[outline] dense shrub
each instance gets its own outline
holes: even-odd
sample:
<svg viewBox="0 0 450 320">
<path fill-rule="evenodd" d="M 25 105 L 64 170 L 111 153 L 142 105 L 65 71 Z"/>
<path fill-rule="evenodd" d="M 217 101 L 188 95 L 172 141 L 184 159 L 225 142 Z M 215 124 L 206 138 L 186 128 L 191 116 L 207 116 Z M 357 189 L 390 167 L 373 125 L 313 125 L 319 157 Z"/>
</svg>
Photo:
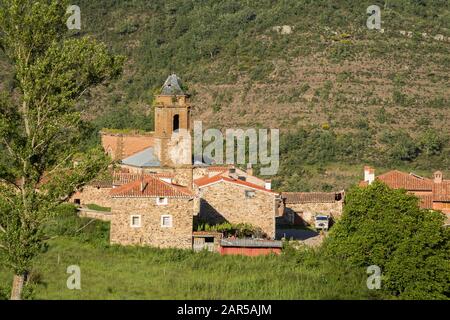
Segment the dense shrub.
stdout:
<svg viewBox="0 0 450 320">
<path fill-rule="evenodd" d="M 223 233 L 224 237 L 235 236 L 238 238 L 250 238 L 248 237 L 262 238 L 266 236 L 261 229 L 252 225 L 244 223 L 232 224 L 227 222 L 219 224 L 211 225 L 207 223 L 203 222 L 198 222 L 195 227 L 196 231 L 211 231 Z"/>
<path fill-rule="evenodd" d="M 45 232 L 47 233 L 49 238 L 52 238 L 62 236 L 68 236 L 75 237 L 81 241 L 86 242 L 90 242 L 105 245 L 109 242 L 109 223 L 87 218 L 80 218 L 77 214 L 77 210 L 75 206 L 71 204 L 64 204 L 59 207 L 56 218 L 55 218 L 47 224 Z"/>
<path fill-rule="evenodd" d="M 353 189 L 346 195 L 346 204 L 342 218 L 333 228 L 325 244 L 326 249 L 330 255 L 346 260 L 352 265 L 362 267 L 373 265 L 379 266 L 382 271 L 382 290 L 392 295 L 407 299 L 450 299 L 450 229 L 443 227 L 444 216 L 439 212 L 419 209 L 418 200 L 415 196 L 407 194 L 404 190 L 393 190 L 378 181 L 367 187 Z"/>
</svg>

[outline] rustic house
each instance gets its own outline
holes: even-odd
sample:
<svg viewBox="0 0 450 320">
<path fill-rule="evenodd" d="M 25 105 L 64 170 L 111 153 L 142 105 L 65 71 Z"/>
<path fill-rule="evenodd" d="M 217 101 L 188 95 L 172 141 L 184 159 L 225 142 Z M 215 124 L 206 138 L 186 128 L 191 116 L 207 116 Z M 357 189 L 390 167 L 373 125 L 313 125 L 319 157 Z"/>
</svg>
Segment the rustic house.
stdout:
<svg viewBox="0 0 450 320">
<path fill-rule="evenodd" d="M 341 217 L 343 209 L 344 197 L 344 191 L 339 192 L 284 192 L 281 194 L 282 202 L 283 222 L 288 224 L 297 225 L 314 225 L 314 217 L 319 214 L 328 215 L 335 221 Z"/>
<path fill-rule="evenodd" d="M 163 181 L 157 177 L 147 176 L 111 190 L 111 223 L 110 240 L 112 244 L 135 245 L 148 245 L 165 248 L 183 248 L 188 249 L 192 248 L 193 215 L 194 211 L 194 195 L 191 189 Z"/>
<path fill-rule="evenodd" d="M 359 184 L 362 186 L 366 186 L 377 180 L 382 181 L 390 187 L 396 189 L 403 189 L 417 196 L 420 200 L 420 206 L 425 209 L 441 210 L 447 217 L 447 224 L 450 224 L 450 180 L 445 180 L 441 171 L 435 172 L 432 179 L 424 177 L 411 173 L 407 173 L 396 170 L 390 171 L 376 177 L 374 168 L 367 166 L 364 169 L 364 180 Z"/>
<path fill-rule="evenodd" d="M 277 213 L 277 202 L 279 199 L 279 194 L 273 191 L 254 184 L 249 182 L 219 174 L 211 177 L 207 176 L 193 181 L 196 187 L 200 198 L 200 206 L 198 214 L 198 218 L 203 221 L 213 224 L 227 222 L 235 224 L 240 223 L 247 223 L 259 228 L 270 238 L 275 238 L 275 221 Z"/>
</svg>

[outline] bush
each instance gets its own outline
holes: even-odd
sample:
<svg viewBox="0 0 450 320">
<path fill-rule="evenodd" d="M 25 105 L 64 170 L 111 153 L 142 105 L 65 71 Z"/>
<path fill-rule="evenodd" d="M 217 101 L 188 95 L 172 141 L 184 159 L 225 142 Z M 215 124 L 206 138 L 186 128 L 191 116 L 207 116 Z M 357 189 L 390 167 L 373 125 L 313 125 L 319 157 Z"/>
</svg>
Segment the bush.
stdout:
<svg viewBox="0 0 450 320">
<path fill-rule="evenodd" d="M 213 225 L 209 225 L 208 223 L 200 222 L 196 224 L 195 230 L 200 231 L 210 231 L 223 233 L 224 237 L 235 236 L 239 238 L 247 238 L 249 237 L 262 238 L 266 236 L 260 228 L 252 226 L 253 225 L 242 223 L 236 224 L 232 224 L 227 222 L 219 224 Z"/>
<path fill-rule="evenodd" d="M 444 218 L 442 213 L 429 210 L 423 210 L 419 208 L 417 198 L 403 190 L 393 190 L 378 181 L 367 187 L 354 189 L 349 192 L 346 198 L 346 204 L 343 215 L 331 231 L 325 245 L 328 254 L 344 259 L 354 266 L 365 267 L 376 265 L 382 269 L 382 290 L 391 295 L 407 299 L 450 299 L 450 266 L 448 262 L 450 258 L 450 229 L 443 227 Z"/>
<path fill-rule="evenodd" d="M 71 204 L 63 204 L 58 209 L 55 218 L 47 224 L 45 231 L 49 238 L 61 236 L 66 236 L 75 237 L 84 242 L 98 243 L 103 245 L 108 243 L 109 237 L 109 223 L 88 218 L 80 218 L 77 214 L 77 210 L 75 206 Z"/>
<path fill-rule="evenodd" d="M 10 292 L 11 291 L 6 288 L 0 286 L 0 300 L 8 300 L 9 298 Z"/>
</svg>

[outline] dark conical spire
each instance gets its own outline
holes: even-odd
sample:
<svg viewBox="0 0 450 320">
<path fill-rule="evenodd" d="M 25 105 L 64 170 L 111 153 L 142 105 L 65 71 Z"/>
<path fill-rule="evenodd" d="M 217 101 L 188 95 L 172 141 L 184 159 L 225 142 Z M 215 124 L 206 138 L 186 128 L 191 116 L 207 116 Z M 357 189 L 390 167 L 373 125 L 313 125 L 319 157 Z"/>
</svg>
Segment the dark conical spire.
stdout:
<svg viewBox="0 0 450 320">
<path fill-rule="evenodd" d="M 181 82 L 180 78 L 175 74 L 171 74 L 167 79 L 164 84 L 161 93 L 163 95 L 183 95 L 185 94 L 181 88 L 180 84 Z"/>
</svg>

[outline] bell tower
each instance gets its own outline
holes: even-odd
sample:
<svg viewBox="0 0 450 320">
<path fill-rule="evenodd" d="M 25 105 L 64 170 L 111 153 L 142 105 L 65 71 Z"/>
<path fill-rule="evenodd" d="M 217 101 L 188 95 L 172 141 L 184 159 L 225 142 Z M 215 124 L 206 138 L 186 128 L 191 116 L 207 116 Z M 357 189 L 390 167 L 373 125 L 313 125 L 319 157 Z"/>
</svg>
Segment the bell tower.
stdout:
<svg viewBox="0 0 450 320">
<path fill-rule="evenodd" d="M 155 131 L 154 135 L 155 141 L 155 152 L 160 161 L 162 167 L 176 167 L 192 164 L 192 152 L 190 131 L 191 129 L 191 113 L 190 96 L 181 89 L 180 80 L 174 73 L 168 77 L 163 86 L 161 92 L 155 99 Z"/>
</svg>

